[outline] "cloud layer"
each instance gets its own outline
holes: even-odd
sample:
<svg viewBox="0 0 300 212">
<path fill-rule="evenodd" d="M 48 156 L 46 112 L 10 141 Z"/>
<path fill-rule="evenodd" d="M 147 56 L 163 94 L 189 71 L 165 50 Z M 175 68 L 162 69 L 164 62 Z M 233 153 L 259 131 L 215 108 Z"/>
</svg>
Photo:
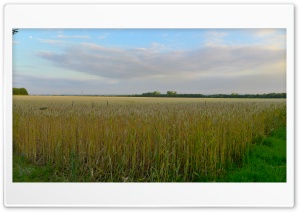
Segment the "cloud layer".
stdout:
<svg viewBox="0 0 300 212">
<path fill-rule="evenodd" d="M 107 79 L 122 80 L 128 80 L 164 78 L 170 80 L 201 78 L 207 76 L 228 77 L 229 75 L 233 77 L 251 75 L 268 75 L 273 76 L 285 73 L 285 49 L 274 49 L 263 46 L 212 46 L 189 50 L 163 50 L 160 46 L 156 44 L 148 48 L 130 48 L 126 49 L 118 48 L 110 48 L 88 43 L 82 43 L 65 49 L 64 53 L 60 54 L 52 52 L 39 51 L 36 55 L 51 62 L 57 66 Z"/>
</svg>

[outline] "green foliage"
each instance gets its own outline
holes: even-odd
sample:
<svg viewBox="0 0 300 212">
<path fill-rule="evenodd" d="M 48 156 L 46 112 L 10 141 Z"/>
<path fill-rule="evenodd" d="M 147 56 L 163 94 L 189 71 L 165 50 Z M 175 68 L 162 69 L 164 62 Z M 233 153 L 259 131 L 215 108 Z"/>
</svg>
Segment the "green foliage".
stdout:
<svg viewBox="0 0 300 212">
<path fill-rule="evenodd" d="M 13 88 L 13 95 L 20 95 L 20 92 L 18 88 Z"/>
<path fill-rule="evenodd" d="M 261 142 L 257 142 L 255 141 L 249 152 L 243 157 L 243 163 L 242 167 L 234 166 L 229 170 L 228 170 L 226 175 L 220 177 L 218 181 L 223 182 L 286 182 L 286 128 L 281 128 L 274 131 Z"/>
<path fill-rule="evenodd" d="M 167 93 L 165 94 L 161 94 L 160 92 L 156 91 L 152 92 L 150 92 L 144 93 L 140 95 L 126 95 L 126 96 L 145 97 L 173 97 L 192 98 L 286 98 L 286 93 L 278 93 L 258 94 L 240 94 L 236 93 L 228 94 L 214 94 L 210 95 L 196 94 L 179 94 L 175 91 L 167 91 Z"/>
<path fill-rule="evenodd" d="M 53 176 L 54 170 L 48 165 L 42 165 L 44 166 L 35 165 L 31 163 L 22 155 L 18 154 L 14 154 L 13 159 L 13 181 L 16 182 L 47 182 L 54 181 L 54 174 Z M 61 180 L 60 178 L 59 181 Z"/>
<path fill-rule="evenodd" d="M 177 94 L 177 92 L 175 91 L 167 91 L 167 95 L 170 96 L 176 96 Z"/>
<path fill-rule="evenodd" d="M 13 35 L 17 33 L 18 33 L 18 29 L 13 29 L 12 32 Z"/>
<path fill-rule="evenodd" d="M 27 90 L 24 88 L 13 88 L 13 95 L 29 95 Z"/>
<path fill-rule="evenodd" d="M 140 96 L 151 97 L 156 97 L 161 95 L 161 93 L 157 91 L 152 92 L 144 93 Z"/>
</svg>

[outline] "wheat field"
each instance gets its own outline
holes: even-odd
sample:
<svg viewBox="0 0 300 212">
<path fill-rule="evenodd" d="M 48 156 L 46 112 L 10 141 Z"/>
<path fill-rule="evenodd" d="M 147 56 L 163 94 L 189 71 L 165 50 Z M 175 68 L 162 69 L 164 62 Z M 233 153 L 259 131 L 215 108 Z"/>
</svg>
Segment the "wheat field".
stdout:
<svg viewBox="0 0 300 212">
<path fill-rule="evenodd" d="M 196 182 L 205 179 L 212 181 L 226 172 L 226 169 L 234 164 L 239 164 L 251 145 L 261 140 L 273 130 L 286 125 L 286 99 L 214 99 L 121 97 L 23 96 L 13 96 L 13 153 L 21 155 L 35 165 L 53 167 L 53 176 L 57 175 L 62 176 L 63 181 L 82 182 Z"/>
</svg>

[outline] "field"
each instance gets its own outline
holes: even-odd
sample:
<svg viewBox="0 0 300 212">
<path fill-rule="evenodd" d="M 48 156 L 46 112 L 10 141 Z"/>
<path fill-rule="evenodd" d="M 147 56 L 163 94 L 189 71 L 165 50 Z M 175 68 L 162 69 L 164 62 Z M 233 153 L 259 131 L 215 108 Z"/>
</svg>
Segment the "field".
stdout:
<svg viewBox="0 0 300 212">
<path fill-rule="evenodd" d="M 33 172 L 35 166 L 46 172 L 37 181 L 54 182 L 199 182 L 226 181 L 239 181 L 239 179 L 227 177 L 231 170 L 242 168 L 253 153 L 253 147 L 263 144 L 273 146 L 273 141 L 267 140 L 272 133 L 286 128 L 286 99 L 218 99 L 118 97 L 73 97 L 13 96 L 13 137 L 14 181 L 18 181 L 16 175 L 25 177 Z M 285 175 L 286 170 L 284 166 L 280 173 Z M 281 148 L 284 160 L 286 150 Z M 27 177 L 27 181 L 35 181 Z"/>
</svg>

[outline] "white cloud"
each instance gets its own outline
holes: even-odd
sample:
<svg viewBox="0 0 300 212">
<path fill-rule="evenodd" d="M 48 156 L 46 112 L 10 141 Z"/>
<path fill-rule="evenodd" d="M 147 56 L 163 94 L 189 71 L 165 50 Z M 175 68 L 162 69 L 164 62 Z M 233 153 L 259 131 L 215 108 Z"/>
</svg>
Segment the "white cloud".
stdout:
<svg viewBox="0 0 300 212">
<path fill-rule="evenodd" d="M 269 48 L 274 49 L 286 49 L 286 35 L 284 34 L 276 34 L 274 35 L 270 37 L 269 37 L 263 41 L 260 42 L 265 45 Z"/>
<path fill-rule="evenodd" d="M 85 39 L 89 39 L 90 37 L 91 36 L 81 35 L 74 35 L 70 36 L 64 35 L 57 35 L 58 38 L 74 38 Z"/>
<path fill-rule="evenodd" d="M 58 44 L 67 43 L 64 41 L 60 40 L 56 40 L 46 39 L 36 38 L 37 40 L 43 43 L 54 44 Z"/>
<path fill-rule="evenodd" d="M 108 37 L 109 33 L 105 33 L 100 35 L 99 34 L 98 39 L 104 39 Z"/>
<path fill-rule="evenodd" d="M 277 34 L 277 30 L 275 29 L 256 29 L 254 30 L 253 31 L 255 36 L 262 37 L 268 36 L 272 35 Z"/>
<path fill-rule="evenodd" d="M 158 52 L 166 49 L 166 46 L 163 44 L 157 42 L 153 42 L 148 50 L 151 51 L 153 51 Z"/>
<path fill-rule="evenodd" d="M 246 31 L 250 32 L 254 37 L 258 38 L 257 43 L 257 44 L 266 46 L 267 48 L 276 49 L 286 49 L 286 33 L 283 32 L 286 32 L 282 29 L 251 29 Z"/>
<path fill-rule="evenodd" d="M 205 45 L 208 46 L 217 46 L 224 45 L 224 39 L 227 35 L 227 33 L 226 32 L 218 31 L 209 31 L 205 33 Z"/>
</svg>

